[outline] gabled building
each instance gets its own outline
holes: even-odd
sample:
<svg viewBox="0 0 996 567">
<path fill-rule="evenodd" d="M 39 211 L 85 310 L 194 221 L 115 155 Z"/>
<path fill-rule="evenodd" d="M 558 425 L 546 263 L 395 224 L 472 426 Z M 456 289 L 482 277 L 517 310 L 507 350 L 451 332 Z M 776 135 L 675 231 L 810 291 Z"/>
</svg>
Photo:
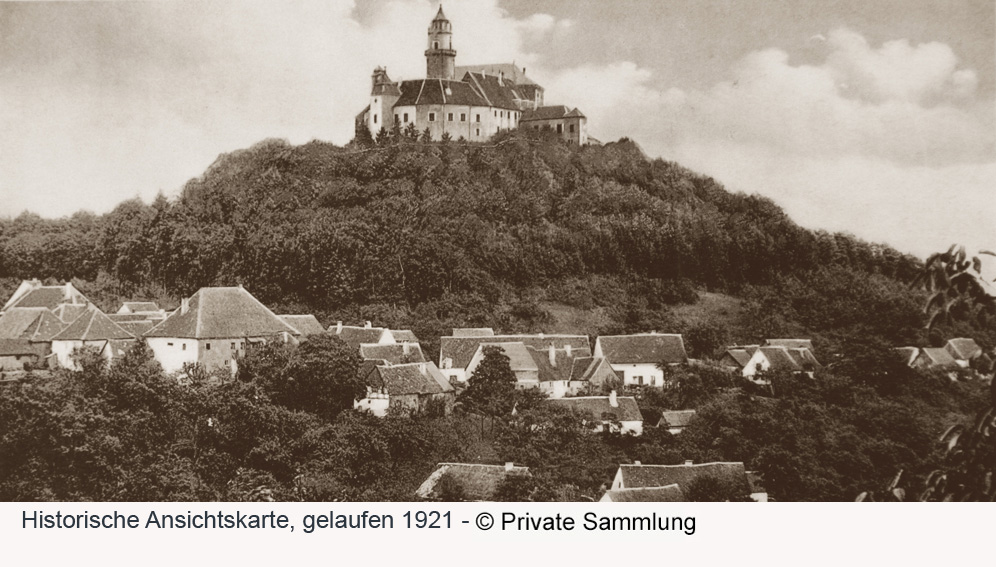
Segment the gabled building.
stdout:
<svg viewBox="0 0 996 567">
<path fill-rule="evenodd" d="M 393 344 L 363 344 L 359 346 L 359 354 L 362 359 L 367 360 L 380 360 L 392 364 L 403 364 L 419 362 L 426 362 L 426 360 L 420 346 L 417 342 L 401 342 Z"/>
<path fill-rule="evenodd" d="M 613 336 L 601 336 L 596 339 L 594 356 L 605 358 L 617 374 L 621 376 L 626 386 L 643 386 L 664 387 L 664 372 L 660 366 L 665 365 L 675 366 L 688 363 L 688 358 L 681 334 L 662 334 L 653 332 L 640 334 Z"/>
<path fill-rule="evenodd" d="M 569 408 L 579 413 L 590 415 L 595 425 L 594 432 L 608 430 L 624 434 L 641 435 L 643 427 L 643 418 L 636 401 L 634 397 L 618 397 L 614 391 L 607 396 L 591 396 L 556 398 L 546 400 L 546 403 L 561 407 Z"/>
<path fill-rule="evenodd" d="M 507 478 L 527 478 L 532 476 L 528 467 L 516 466 L 510 462 L 503 465 L 461 463 L 440 463 L 416 491 L 416 495 L 419 499 L 441 501 L 466 501 L 487 502 L 494 501 L 497 490 Z"/>
<path fill-rule="evenodd" d="M 813 372 L 820 367 L 818 362 L 808 349 L 800 348 L 789 349 L 783 346 L 767 346 L 757 349 L 741 372 L 744 377 L 758 383 L 765 383 L 764 379 L 758 378 L 759 373 L 771 372 L 804 373 L 812 376 Z"/>
<path fill-rule="evenodd" d="M 366 374 L 367 386 L 366 397 L 354 402 L 354 409 L 369 411 L 380 417 L 386 416 L 388 411 L 415 414 L 428 413 L 449 414 L 455 401 L 455 389 L 432 362 L 418 362 L 398 365 L 384 364 L 375 367 L 373 371 Z"/>
<path fill-rule="evenodd" d="M 798 349 L 802 348 L 810 350 L 811 352 L 815 352 L 811 339 L 767 339 L 764 346 L 777 347 L 784 347 L 788 349 Z"/>
<path fill-rule="evenodd" d="M 278 315 L 286 323 L 297 330 L 301 336 L 315 335 L 327 332 L 314 315 L 307 314 L 305 315 Z"/>
<path fill-rule="evenodd" d="M 524 112 L 520 120 L 520 128 L 537 131 L 554 132 L 569 144 L 586 145 L 589 141 L 587 131 L 587 117 L 578 109 L 560 105 L 542 107 Z"/>
<path fill-rule="evenodd" d="M 467 379 L 472 379 L 477 368 L 484 359 L 486 347 L 498 347 L 509 360 L 510 367 L 516 378 L 516 388 L 532 388 L 539 387 L 539 368 L 529 349 L 521 342 L 508 342 L 506 343 L 484 343 L 480 344 L 468 364 L 466 371 Z"/>
<path fill-rule="evenodd" d="M 965 368 L 969 367 L 972 360 L 982 355 L 983 351 L 973 338 L 955 338 L 949 340 L 944 347 L 960 367 Z"/>
<path fill-rule="evenodd" d="M 960 366 L 957 361 L 946 348 L 938 347 L 927 347 L 919 350 L 919 354 L 913 361 L 911 366 L 920 370 L 939 370 L 956 371 Z"/>
<path fill-rule="evenodd" d="M 501 335 L 481 335 L 475 334 L 468 336 L 460 336 L 440 337 L 440 355 L 439 368 L 449 379 L 465 383 L 471 375 L 468 369 L 474 356 L 479 352 L 481 344 L 519 343 L 538 351 L 550 348 L 561 349 L 571 348 L 575 351 L 581 349 L 590 351 L 590 343 L 587 335 L 547 335 L 543 334 Z M 536 361 L 527 362 L 525 357 L 517 355 L 523 372 L 530 372 Z M 537 379 L 533 380 L 523 376 L 523 382 L 538 383 L 538 367 L 536 367 Z M 524 349 L 519 352 L 529 354 Z"/>
<path fill-rule="evenodd" d="M 53 286 L 42 285 L 39 279 L 23 281 L 8 300 L 0 312 L 5 312 L 12 307 L 35 308 L 45 308 L 54 312 L 62 305 L 88 306 L 91 302 L 70 283 Z"/>
<path fill-rule="evenodd" d="M 621 389 L 623 385 L 622 380 L 615 372 L 605 358 L 592 356 L 575 358 L 572 368 L 570 382 L 580 384 L 582 390 L 587 388 L 593 391 L 601 391 L 606 392 Z"/>
<path fill-rule="evenodd" d="M 78 367 L 73 357 L 75 350 L 89 347 L 94 348 L 109 362 L 121 354 L 128 345 L 136 342 L 136 337 L 122 328 L 105 314 L 92 305 L 86 313 L 51 338 L 51 349 L 55 365 L 63 368 L 74 369 Z"/>
<path fill-rule="evenodd" d="M 575 349 L 567 344 L 564 348 L 558 349 L 552 346 L 541 350 L 530 347 L 526 347 L 537 367 L 538 372 L 539 388 L 550 398 L 561 398 L 568 395 L 576 395 L 589 386 L 588 380 L 594 375 L 596 381 L 601 378 L 597 373 L 600 367 L 597 363 L 592 362 L 593 358 L 589 349 Z M 607 364 L 603 366 L 614 376 Z M 578 360 L 589 361 L 585 363 L 576 364 Z"/>
<path fill-rule="evenodd" d="M 727 349 L 719 361 L 720 365 L 732 371 L 741 372 L 750 360 L 751 356 L 759 348 L 759 345 L 745 345 L 743 346 L 734 346 Z"/>
<path fill-rule="evenodd" d="M 670 410 L 661 412 L 661 417 L 658 423 L 658 428 L 666 428 L 671 434 L 675 435 L 681 433 L 688 426 L 695 414 L 695 410 Z"/>
<path fill-rule="evenodd" d="M 663 487 L 678 485 L 686 497 L 690 488 L 696 481 L 710 476 L 718 481 L 725 492 L 745 497 L 753 497 L 753 492 L 743 462 L 718 462 L 695 464 L 689 461 L 682 465 L 643 465 L 638 463 L 630 465 L 620 465 L 611 486 L 612 491 L 618 490 Z"/>
<path fill-rule="evenodd" d="M 145 334 L 147 343 L 166 372 L 177 372 L 186 364 L 199 364 L 209 371 L 223 368 L 235 373 L 238 359 L 254 346 L 271 342 L 296 342 L 302 336 L 299 331 L 285 322 L 243 288 L 239 287 L 203 287 L 189 298 L 183 299 L 179 308 Z"/>
<path fill-rule="evenodd" d="M 41 307 L 13 307 L 5 311 L 0 317 L 0 341 L 3 341 L 3 354 L 0 354 L 0 370 L 22 370 L 27 363 L 36 366 L 45 366 L 51 353 L 52 338 L 65 328 L 66 324 L 47 308 Z"/>
<path fill-rule="evenodd" d="M 327 330 L 342 340 L 352 348 L 357 349 L 362 345 L 381 344 L 379 345 L 394 344 L 398 342 L 395 338 L 391 330 L 383 327 L 374 327 L 371 322 L 367 321 L 363 326 L 357 326 L 343 325 L 341 321 L 331 327 Z"/>
<path fill-rule="evenodd" d="M 685 502 L 686 498 L 679 485 L 673 484 L 668 486 L 658 487 L 634 488 L 625 488 L 610 490 L 606 491 L 599 501 L 603 503 L 608 502 Z"/>
</svg>

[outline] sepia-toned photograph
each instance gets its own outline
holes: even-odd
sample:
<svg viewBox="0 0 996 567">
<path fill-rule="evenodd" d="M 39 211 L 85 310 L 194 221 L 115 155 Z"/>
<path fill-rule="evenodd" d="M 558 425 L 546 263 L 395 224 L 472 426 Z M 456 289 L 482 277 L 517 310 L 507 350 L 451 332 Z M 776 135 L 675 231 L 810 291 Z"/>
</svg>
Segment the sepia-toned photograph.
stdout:
<svg viewBox="0 0 996 567">
<path fill-rule="evenodd" d="M 991 0 L 444 0 L 187 0 L 171 2 L 0 2 L 0 502 L 588 502 L 596 510 L 605 503 L 994 501 L 996 495 L 996 90 L 996 10 Z"/>
</svg>

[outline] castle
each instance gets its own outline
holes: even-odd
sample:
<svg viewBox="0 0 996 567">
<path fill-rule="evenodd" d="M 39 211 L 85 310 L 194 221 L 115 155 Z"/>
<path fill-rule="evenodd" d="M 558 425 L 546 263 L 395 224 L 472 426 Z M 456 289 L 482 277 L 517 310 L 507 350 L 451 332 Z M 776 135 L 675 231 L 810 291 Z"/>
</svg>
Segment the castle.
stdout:
<svg viewBox="0 0 996 567">
<path fill-rule="evenodd" d="M 526 77 L 525 68 L 520 69 L 513 64 L 496 64 L 459 67 L 455 65 L 456 53 L 452 40 L 452 27 L 441 6 L 429 26 L 426 59 L 426 78 L 393 82 L 389 77 L 385 68 L 378 67 L 373 71 L 370 104 L 356 117 L 357 129 L 366 128 L 374 138 L 381 130 L 390 131 L 396 125 L 403 131 L 413 125 L 420 134 L 428 130 L 433 140 L 440 140 L 445 133 L 455 140 L 462 138 L 474 142 L 485 141 L 500 131 L 518 128 L 556 132 L 566 143 L 583 145 L 595 141 L 587 136 L 587 118 L 579 110 L 560 105 L 544 107 L 544 88 Z"/>
</svg>

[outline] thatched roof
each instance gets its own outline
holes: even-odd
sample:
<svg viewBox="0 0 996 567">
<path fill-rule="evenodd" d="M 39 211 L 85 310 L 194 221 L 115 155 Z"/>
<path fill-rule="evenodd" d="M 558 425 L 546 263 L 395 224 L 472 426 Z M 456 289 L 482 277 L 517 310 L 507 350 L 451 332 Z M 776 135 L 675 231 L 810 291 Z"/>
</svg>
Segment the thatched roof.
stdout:
<svg viewBox="0 0 996 567">
<path fill-rule="evenodd" d="M 509 477 L 531 477 L 528 467 L 507 465 L 472 464 L 462 463 L 440 463 L 437 468 L 419 487 L 415 494 L 420 498 L 438 500 L 448 496 L 453 499 L 458 494 L 461 501 L 492 501 L 496 490 L 503 480 Z M 442 493 L 444 484 L 452 491 L 449 495 Z"/>
</svg>

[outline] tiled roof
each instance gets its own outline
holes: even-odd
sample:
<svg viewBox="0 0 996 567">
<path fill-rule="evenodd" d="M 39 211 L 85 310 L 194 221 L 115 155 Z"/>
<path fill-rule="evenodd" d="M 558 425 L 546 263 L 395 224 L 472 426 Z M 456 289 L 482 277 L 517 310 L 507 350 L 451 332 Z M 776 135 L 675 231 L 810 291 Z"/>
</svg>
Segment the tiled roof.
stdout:
<svg viewBox="0 0 996 567">
<path fill-rule="evenodd" d="M 390 330 L 396 342 L 420 343 L 418 338 L 413 331 L 409 330 Z"/>
<path fill-rule="evenodd" d="M 591 414 L 595 419 L 604 420 L 607 413 L 619 421 L 642 421 L 643 419 L 634 397 L 617 397 L 617 407 L 611 407 L 609 396 L 586 396 L 584 397 L 562 398 L 549 399 L 545 402 L 563 407 L 572 408 L 579 412 Z"/>
<path fill-rule="evenodd" d="M 189 298 L 188 310 L 178 309 L 147 333 L 147 337 L 188 338 L 204 339 L 209 338 L 262 337 L 287 333 L 291 335 L 300 335 L 298 331 L 283 321 L 242 287 L 206 287 L 199 290 Z"/>
<path fill-rule="evenodd" d="M 728 357 L 741 368 L 745 366 L 749 361 L 752 355 L 746 349 L 738 348 L 731 348 L 726 351 L 724 358 Z"/>
<path fill-rule="evenodd" d="M 525 347 L 533 359 L 538 370 L 538 377 L 540 382 L 571 380 L 575 361 L 579 358 L 591 359 L 591 353 L 589 349 L 571 349 L 569 355 L 567 349 L 554 349 L 554 360 L 556 364 L 551 364 L 549 348 L 540 350 Z"/>
<path fill-rule="evenodd" d="M 495 336 L 494 330 L 491 328 L 454 328 L 452 331 L 452 337 L 490 337 Z"/>
<path fill-rule="evenodd" d="M 768 371 L 776 371 L 797 372 L 802 370 L 802 368 L 793 356 L 789 353 L 787 348 L 783 347 L 770 347 L 766 346 L 759 349 L 767 359 L 770 364 Z"/>
<path fill-rule="evenodd" d="M 115 321 L 122 329 L 137 337 L 141 337 L 155 326 L 156 322 L 147 319 L 145 320 L 121 321 Z"/>
<path fill-rule="evenodd" d="M 314 315 L 306 314 L 308 315 L 280 315 L 279 318 L 297 330 L 303 335 L 323 334 L 327 331 L 322 326 Z"/>
<path fill-rule="evenodd" d="M 36 346 L 31 344 L 28 340 L 24 339 L 6 338 L 0 338 L 0 356 L 12 356 L 39 355 L 38 350 Z"/>
<path fill-rule="evenodd" d="M 807 365 L 814 369 L 821 368 L 821 364 L 819 362 L 808 348 L 787 348 L 788 353 L 799 366 L 804 369 Z"/>
<path fill-rule="evenodd" d="M 440 481 L 444 475 L 458 490 L 466 501 L 489 501 L 493 500 L 495 492 L 503 480 L 510 476 L 531 476 L 528 467 L 514 466 L 510 468 L 500 465 L 472 464 L 459 463 L 440 463 L 437 468 L 423 483 L 416 492 L 417 496 L 424 499 L 437 499 L 442 497 L 440 490 Z"/>
<path fill-rule="evenodd" d="M 536 121 L 541 120 L 552 120 L 556 119 L 577 117 L 582 118 L 586 117 L 577 109 L 572 109 L 563 105 L 553 105 L 540 107 L 534 110 L 524 111 L 520 119 L 520 122 Z"/>
<path fill-rule="evenodd" d="M 667 334 L 649 333 L 632 335 L 614 336 L 600 336 L 596 342 L 596 354 L 601 349 L 600 353 L 612 364 L 655 364 L 661 362 L 671 364 L 687 362 L 688 358 L 683 342 L 682 336 L 678 334 Z"/>
<path fill-rule="evenodd" d="M 7 339 L 24 339 L 38 341 L 47 341 L 64 328 L 65 324 L 48 309 L 39 307 L 33 308 L 16 307 L 7 310 L 0 318 L 0 338 Z"/>
<path fill-rule="evenodd" d="M 661 420 L 657 427 L 686 427 L 694 416 L 696 412 L 693 410 L 674 410 L 672 411 L 663 411 L 661 414 Z"/>
<path fill-rule="evenodd" d="M 71 303 L 86 304 L 90 302 L 71 284 L 66 284 L 57 286 L 38 286 L 24 294 L 20 299 L 13 303 L 10 307 L 42 307 L 53 310 L 60 304 L 65 303 Z"/>
<path fill-rule="evenodd" d="M 488 101 L 488 106 L 504 109 L 519 110 L 515 99 L 526 99 L 525 95 L 518 93 L 514 82 L 507 80 L 500 81 L 498 77 L 493 75 L 484 75 L 478 72 L 469 72 L 464 76 L 464 80 L 475 87 L 476 91 L 482 94 L 484 99 Z"/>
<path fill-rule="evenodd" d="M 425 395 L 452 392 L 453 388 L 445 378 L 432 363 L 414 363 L 376 367 L 376 371 L 368 376 L 369 384 L 372 387 L 385 390 L 388 395 L 409 395 L 414 394 Z"/>
<path fill-rule="evenodd" d="M 538 371 L 538 367 L 529 350 L 522 342 L 516 342 L 512 343 L 483 343 L 478 347 L 482 352 L 485 348 L 493 346 L 500 348 L 502 352 L 509 360 L 511 370 L 515 372 L 524 371 Z"/>
<path fill-rule="evenodd" d="M 105 314 L 95 307 L 91 307 L 86 314 L 82 315 L 60 332 L 52 337 L 52 341 L 95 341 L 117 339 L 135 339 L 133 335 L 111 320 Z"/>
<path fill-rule="evenodd" d="M 709 476 L 716 478 L 722 483 L 737 492 L 747 495 L 751 492 L 743 462 L 715 462 L 709 463 L 686 465 L 620 465 L 619 470 L 622 476 L 623 488 L 661 487 L 678 484 L 683 490 L 687 490 L 690 483 L 696 479 Z"/>
<path fill-rule="evenodd" d="M 957 362 L 945 348 L 931 348 L 929 347 L 921 349 L 921 357 L 925 357 L 929 367 L 952 367 L 957 366 Z"/>
<path fill-rule="evenodd" d="M 955 338 L 948 341 L 945 347 L 955 360 L 970 360 L 978 356 L 982 353 L 981 347 L 977 344 L 975 340 L 970 338 Z"/>
<path fill-rule="evenodd" d="M 480 345 L 484 343 L 495 343 L 518 342 L 538 350 L 548 348 L 551 344 L 560 349 L 569 344 L 575 349 L 585 348 L 590 350 L 590 343 L 588 337 L 584 335 L 496 335 L 482 337 L 478 336 L 468 337 L 440 337 L 440 363 L 447 358 L 451 359 L 453 368 L 466 368 Z"/>
<path fill-rule="evenodd" d="M 519 67 L 512 63 L 500 63 L 498 64 L 492 64 L 457 66 L 455 68 L 455 77 L 463 77 L 468 73 L 482 74 L 495 76 L 501 73 L 506 80 L 510 80 L 520 87 L 528 85 L 539 86 L 525 75 L 525 69 Z"/>
<path fill-rule="evenodd" d="M 606 502 L 685 502 L 685 497 L 683 492 L 678 484 L 673 484 L 668 486 L 660 487 L 630 488 L 610 490 L 606 492 L 601 501 Z"/>
<path fill-rule="evenodd" d="M 385 345 L 375 344 L 365 344 L 359 346 L 359 353 L 361 357 L 366 360 L 382 360 L 394 364 L 399 364 L 417 362 L 427 362 L 419 344 L 415 343 L 398 343 Z"/>
<path fill-rule="evenodd" d="M 138 313 L 157 312 L 160 310 L 157 304 L 153 302 L 124 302 L 119 312 L 130 313 Z"/>
<path fill-rule="evenodd" d="M 336 326 L 332 326 L 328 330 L 341 339 L 348 345 L 353 348 L 358 348 L 362 344 L 376 344 L 380 342 L 383 336 L 388 330 L 381 327 L 372 327 L 342 326 L 341 329 Z"/>
<path fill-rule="evenodd" d="M 570 378 L 571 381 L 577 381 L 588 382 L 597 377 L 600 372 L 611 374 L 615 378 L 615 374 L 604 358 L 600 357 L 586 356 L 574 358 Z"/>
<path fill-rule="evenodd" d="M 896 351 L 900 355 L 904 362 L 908 365 L 912 366 L 919 354 L 919 348 L 915 347 L 898 347 L 892 350 Z"/>
<path fill-rule="evenodd" d="M 789 349 L 798 348 L 806 348 L 813 352 L 813 347 L 811 339 L 767 339 L 764 346 L 784 347 Z"/>
<path fill-rule="evenodd" d="M 402 94 L 394 106 L 439 105 L 445 104 L 467 106 L 491 106 L 471 84 L 453 80 L 439 79 L 420 79 L 403 81 L 399 85 Z"/>
<path fill-rule="evenodd" d="M 54 314 L 62 321 L 65 323 L 71 323 L 86 313 L 90 304 L 61 304 L 53 310 Z"/>
</svg>

